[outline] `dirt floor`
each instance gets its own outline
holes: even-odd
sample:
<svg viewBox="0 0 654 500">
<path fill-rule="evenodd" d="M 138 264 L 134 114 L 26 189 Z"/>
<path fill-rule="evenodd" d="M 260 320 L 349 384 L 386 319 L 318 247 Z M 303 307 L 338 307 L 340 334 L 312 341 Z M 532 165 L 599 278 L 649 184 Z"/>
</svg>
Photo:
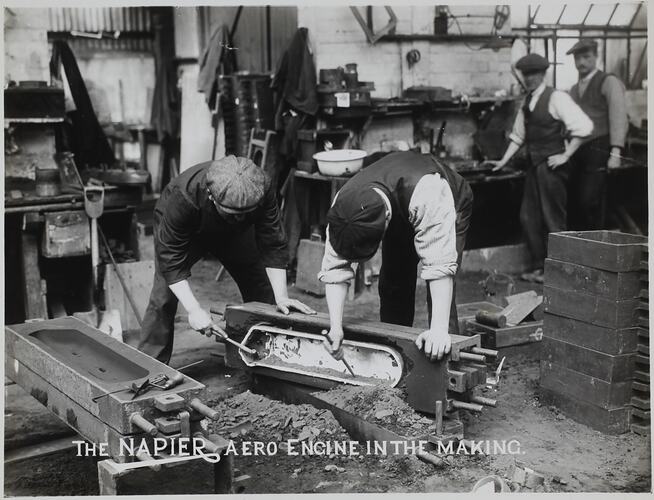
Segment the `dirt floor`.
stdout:
<svg viewBox="0 0 654 500">
<path fill-rule="evenodd" d="M 556 408 L 540 404 L 538 394 L 538 355 L 537 344 L 508 353 L 497 397 L 497 408 L 487 408 L 480 414 L 465 415 L 465 438 L 475 440 L 517 440 L 520 444 L 520 455 L 446 455 L 439 466 L 427 464 L 412 456 L 343 456 L 340 452 L 329 455 L 291 456 L 282 448 L 273 456 L 235 456 L 236 490 L 243 493 L 418 492 L 467 492 L 482 477 L 493 474 L 508 478 L 515 461 L 542 474 L 546 480 L 539 491 L 578 492 L 643 492 L 651 490 L 650 440 L 637 435 L 607 436 L 575 422 L 559 413 Z M 207 385 L 211 404 L 223 415 L 213 428 L 237 444 L 249 441 L 283 441 L 287 439 L 346 441 L 351 439 L 330 413 L 305 405 L 289 405 L 249 392 L 249 375 L 225 367 L 220 353 L 222 346 L 190 330 L 180 309 L 177 321 L 176 345 L 171 365 L 175 367 L 199 360 L 204 362 L 189 369 L 186 374 Z M 5 464 L 5 494 L 9 496 L 28 495 L 93 495 L 98 493 L 96 459 L 75 456 L 74 450 L 63 450 L 38 459 L 23 460 Z M 5 386 L 5 439 L 6 453 L 49 439 L 60 438 L 69 434 L 69 429 L 17 386 Z M 203 261 L 194 268 L 191 282 L 200 302 L 208 306 L 220 302 L 240 302 L 236 286 L 226 273 L 218 285 L 214 280 L 217 262 Z M 460 303 L 484 300 L 484 274 L 462 274 L 457 281 L 457 296 Z M 346 305 L 346 314 L 374 320 L 378 319 L 378 300 L 375 288 Z M 386 411 L 394 407 L 375 400 L 366 416 L 378 423 L 394 418 Z M 419 286 L 415 327 L 427 326 L 424 286 Z M 291 295 L 322 311 L 326 310 L 324 299 L 312 297 L 291 287 Z M 428 422 L 404 416 L 400 420 L 418 428 Z M 516 282 L 518 292 L 529 289 L 524 283 Z M 361 410 L 364 397 L 352 404 Z"/>
</svg>

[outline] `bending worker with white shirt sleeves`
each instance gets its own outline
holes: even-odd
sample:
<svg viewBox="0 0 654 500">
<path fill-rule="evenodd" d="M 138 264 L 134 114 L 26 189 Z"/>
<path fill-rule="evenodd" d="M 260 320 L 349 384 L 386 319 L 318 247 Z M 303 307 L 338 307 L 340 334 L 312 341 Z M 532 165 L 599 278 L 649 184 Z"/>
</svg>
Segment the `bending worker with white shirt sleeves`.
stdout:
<svg viewBox="0 0 654 500">
<path fill-rule="evenodd" d="M 325 345 L 335 358 L 340 358 L 343 335 L 343 312 L 349 280 L 354 277 L 353 262 L 362 262 L 372 257 L 382 243 L 382 262 L 379 281 L 380 321 L 412 327 L 414 317 L 417 264 L 421 262 L 421 276 L 428 284 L 429 328 L 416 338 L 416 344 L 431 359 L 439 359 L 449 352 L 451 345 L 450 333 L 458 333 L 458 324 L 454 299 L 454 279 L 461 257 L 472 210 L 472 190 L 463 178 L 431 156 L 410 152 L 391 153 L 359 172 L 346 183 L 337 194 L 327 216 L 327 240 L 319 279 L 325 284 L 330 320 L 330 330 L 325 339 Z"/>
<path fill-rule="evenodd" d="M 521 71 L 528 93 L 516 117 L 510 139 L 510 143 L 501 160 L 488 162 L 495 165 L 494 171 L 503 168 L 523 144 L 526 145 L 528 162 L 520 211 L 520 219 L 532 260 L 533 271 L 522 275 L 524 280 L 542 283 L 548 233 L 567 230 L 568 192 L 571 170 L 569 160 L 582 143 L 584 138 L 590 135 L 594 124 L 568 94 L 546 85 L 544 81 L 549 62 L 541 55 L 529 54 L 516 62 L 516 68 Z M 570 137 L 569 143 L 565 141 L 566 135 Z"/>
</svg>

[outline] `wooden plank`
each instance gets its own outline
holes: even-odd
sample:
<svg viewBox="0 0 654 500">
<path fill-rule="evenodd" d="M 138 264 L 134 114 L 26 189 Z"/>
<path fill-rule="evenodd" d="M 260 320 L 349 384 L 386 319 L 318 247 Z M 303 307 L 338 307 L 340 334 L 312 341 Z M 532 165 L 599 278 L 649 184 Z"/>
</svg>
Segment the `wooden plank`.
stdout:
<svg viewBox="0 0 654 500">
<path fill-rule="evenodd" d="M 619 301 L 609 300 L 590 294 L 555 288 L 545 285 L 543 289 L 545 311 L 554 314 L 609 328 L 628 328 L 637 325 L 636 308 L 638 304 L 638 299 L 630 299 Z"/>
<path fill-rule="evenodd" d="M 106 424 L 98 416 L 93 414 L 51 384 L 14 358 L 7 356 L 7 361 L 5 365 L 6 376 L 11 378 L 22 387 L 56 416 L 70 427 L 83 438 L 91 442 L 106 442 L 108 450 L 111 456 L 120 461 L 133 461 L 137 459 L 126 454 L 120 455 L 120 440 L 126 436 Z M 129 433 L 136 439 L 144 436 L 143 432 L 137 433 Z"/>
<path fill-rule="evenodd" d="M 563 394 L 547 389 L 541 388 L 540 393 L 540 401 L 544 404 L 551 404 L 561 409 L 565 415 L 574 420 L 606 434 L 622 434 L 629 431 L 631 408 L 627 406 L 615 409 L 604 409 Z"/>
<path fill-rule="evenodd" d="M 636 352 L 638 337 L 638 328 L 614 329 L 599 326 L 545 312 L 543 323 L 543 336 L 566 342 L 609 354 L 615 355 Z"/>
<path fill-rule="evenodd" d="M 67 437 L 56 439 L 49 441 L 16 449 L 6 451 L 4 457 L 4 464 L 12 464 L 32 459 L 45 457 L 55 453 L 75 448 L 77 446 L 71 442 L 79 438 L 75 437 Z"/>
<path fill-rule="evenodd" d="M 631 381 L 610 383 L 549 361 L 540 361 L 540 386 L 558 393 L 607 409 L 619 408 L 629 404 L 631 397 Z"/>
<path fill-rule="evenodd" d="M 139 261 L 130 263 L 118 263 L 117 266 L 121 273 L 128 289 L 131 293 L 141 317 L 143 319 L 147 306 L 154 279 L 154 261 Z M 123 330 L 140 330 L 140 326 L 134 313 L 131 305 L 112 265 L 106 265 L 104 282 L 105 304 L 107 310 L 115 309 L 119 310 Z"/>
<path fill-rule="evenodd" d="M 639 273 L 635 271 L 629 272 L 611 272 L 548 258 L 545 261 L 545 280 L 548 286 L 560 289 L 586 293 L 613 300 L 623 300 L 639 297 L 641 289 Z"/>
<path fill-rule="evenodd" d="M 48 316 L 42 289 L 39 261 L 38 236 L 29 232 L 22 232 L 21 236 L 22 244 L 22 272 L 24 280 L 23 286 L 23 290 L 25 314 L 26 319 L 47 319 Z"/>
<path fill-rule="evenodd" d="M 647 244 L 647 237 L 610 231 L 596 231 L 574 232 L 550 233 L 548 243 L 548 257 L 554 259 L 613 272 L 626 272 L 639 270 L 643 250 Z"/>
<path fill-rule="evenodd" d="M 638 408 L 642 410 L 650 410 L 650 402 L 649 398 L 644 398 L 635 396 L 631 398 L 630 403 L 633 406 Z"/>
<path fill-rule="evenodd" d="M 112 352 L 98 361 L 98 368 L 121 371 L 133 366 L 140 367 L 145 375 L 135 378 L 140 381 L 145 377 L 161 373 L 171 377 L 179 372 L 126 344 L 122 343 L 75 318 L 67 317 L 39 322 L 33 322 L 5 327 L 5 353 L 51 383 L 53 387 L 65 394 L 90 413 L 123 434 L 133 433 L 137 430 L 129 420 L 131 413 L 142 412 L 146 418 L 153 414 L 152 399 L 159 391 L 150 391 L 131 401 L 131 393 L 124 391 L 104 397 L 94 402 L 92 398 L 130 385 L 133 379 L 114 380 L 99 378 L 91 373 L 76 369 L 64 353 L 59 353 L 32 335 L 43 330 L 65 331 L 74 330 L 81 333 L 81 340 L 89 338 L 95 342 L 94 347 L 98 352 Z M 205 386 L 186 376 L 185 382 L 174 389 L 175 393 L 188 400 L 196 397 L 203 399 L 206 393 Z M 115 367 L 108 366 L 115 362 Z"/>
<path fill-rule="evenodd" d="M 506 316 L 507 326 L 514 326 L 519 324 L 541 304 L 544 297 L 530 294 L 525 294 L 518 298 L 513 298 L 506 307 L 502 311 L 502 315 Z"/>
<path fill-rule="evenodd" d="M 543 321 L 526 322 L 512 327 L 497 328 L 481 324 L 473 320 L 469 320 L 466 325 L 467 332 L 481 335 L 482 347 L 494 349 L 537 342 L 540 341 L 543 335 Z"/>
<path fill-rule="evenodd" d="M 213 464 L 198 456 L 192 456 L 182 461 L 160 464 L 161 470 L 155 471 L 150 468 L 152 463 L 161 462 L 156 460 L 135 464 L 130 464 L 128 468 L 110 459 L 98 462 L 99 495 L 161 495 L 220 494 L 228 494 L 233 493 L 232 483 L 233 479 L 233 457 L 222 454 L 220 462 Z"/>
<path fill-rule="evenodd" d="M 544 337 L 541 344 L 541 360 L 555 363 L 593 377 L 610 382 L 621 382 L 633 378 L 634 368 L 634 358 L 632 354 L 611 355 L 590 349 L 581 347 L 554 339 Z"/>
</svg>

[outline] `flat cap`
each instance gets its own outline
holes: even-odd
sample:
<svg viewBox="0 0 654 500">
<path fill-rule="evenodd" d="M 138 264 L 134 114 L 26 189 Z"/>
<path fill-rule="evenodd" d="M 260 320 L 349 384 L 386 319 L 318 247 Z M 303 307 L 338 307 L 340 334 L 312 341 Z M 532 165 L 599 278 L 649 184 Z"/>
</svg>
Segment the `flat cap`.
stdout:
<svg viewBox="0 0 654 500">
<path fill-rule="evenodd" d="M 341 191 L 338 195 L 333 205 L 328 212 L 327 217 L 330 243 L 336 253 L 347 260 L 354 261 L 366 260 L 374 255 L 383 237 L 386 226 L 386 204 L 379 194 L 370 187 L 366 189 Z"/>
<path fill-rule="evenodd" d="M 228 213 L 244 213 L 254 210 L 263 198 L 268 186 L 268 180 L 264 171 L 250 160 L 246 158 L 231 155 L 212 162 L 208 169 L 206 178 L 207 182 L 207 187 L 215 202 L 223 210 Z"/>
<path fill-rule="evenodd" d="M 544 57 L 534 53 L 530 53 L 517 61 L 516 66 L 517 69 L 523 72 L 538 71 L 542 71 L 546 70 L 549 66 L 549 62 Z"/>
<path fill-rule="evenodd" d="M 582 38 L 569 50 L 565 53 L 568 55 L 586 51 L 591 50 L 597 52 L 598 44 L 595 40 L 587 38 Z"/>
</svg>

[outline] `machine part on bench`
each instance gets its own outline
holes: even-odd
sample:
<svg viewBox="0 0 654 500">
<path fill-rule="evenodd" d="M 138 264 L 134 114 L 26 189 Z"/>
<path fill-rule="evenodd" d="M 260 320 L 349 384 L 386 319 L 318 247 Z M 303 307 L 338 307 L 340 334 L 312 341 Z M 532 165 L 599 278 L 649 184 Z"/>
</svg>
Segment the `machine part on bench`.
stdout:
<svg viewBox="0 0 654 500">
<path fill-rule="evenodd" d="M 256 357 L 240 350 L 240 356 L 248 367 L 262 367 L 355 385 L 375 385 L 382 384 L 394 387 L 400 381 L 403 371 L 403 360 L 398 352 L 387 346 L 344 339 L 342 346 L 354 375 L 350 375 L 344 370 L 342 361 L 334 359 L 324 347 L 322 335 L 301 332 L 264 325 L 256 325 L 250 328 L 243 341 L 246 346 L 250 346 L 257 351 Z"/>
</svg>

